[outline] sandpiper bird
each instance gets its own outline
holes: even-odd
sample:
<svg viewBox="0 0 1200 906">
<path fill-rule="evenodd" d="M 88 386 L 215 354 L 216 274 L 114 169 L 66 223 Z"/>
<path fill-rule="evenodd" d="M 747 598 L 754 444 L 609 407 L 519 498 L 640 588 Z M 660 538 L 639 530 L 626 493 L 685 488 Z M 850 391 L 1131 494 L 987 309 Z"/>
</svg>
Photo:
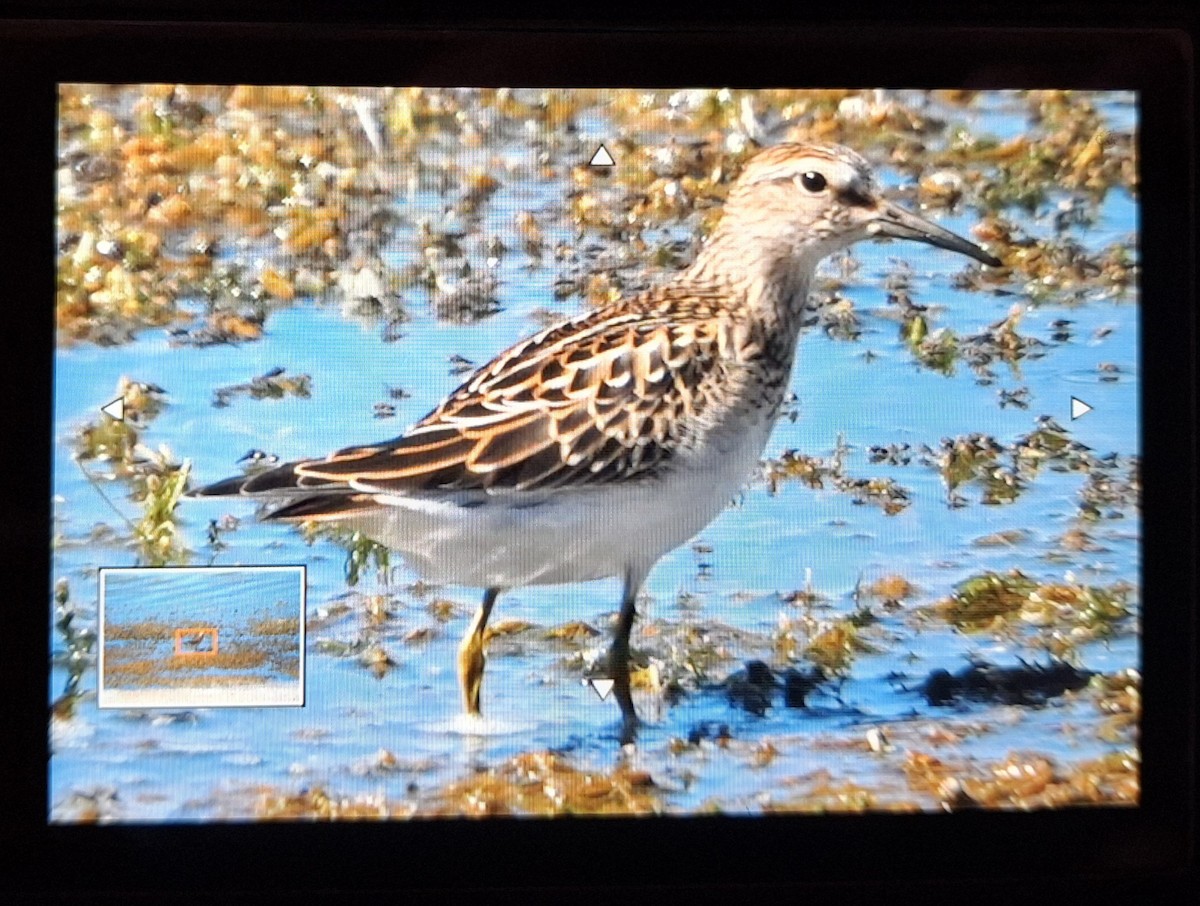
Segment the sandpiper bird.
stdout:
<svg viewBox="0 0 1200 906">
<path fill-rule="evenodd" d="M 784 144 L 763 150 L 748 162 L 730 189 L 720 222 L 692 266 L 664 285 L 556 325 L 518 343 L 473 374 L 428 415 L 394 440 L 339 450 L 323 458 L 291 462 L 249 477 L 235 477 L 192 492 L 194 496 L 241 495 L 284 499 L 268 519 L 338 523 L 398 551 L 415 571 L 430 581 L 484 588 L 483 598 L 459 649 L 458 671 L 467 712 L 479 715 L 486 624 L 500 592 L 516 587 L 620 577 L 624 588 L 607 663 L 628 740 L 637 722 L 629 684 L 629 642 L 639 588 L 658 559 L 699 532 L 734 498 L 758 463 L 786 394 L 808 289 L 820 259 L 861 240 L 873 237 L 913 238 L 996 266 L 999 262 L 978 246 L 881 198 L 866 160 L 843 146 Z"/>
</svg>

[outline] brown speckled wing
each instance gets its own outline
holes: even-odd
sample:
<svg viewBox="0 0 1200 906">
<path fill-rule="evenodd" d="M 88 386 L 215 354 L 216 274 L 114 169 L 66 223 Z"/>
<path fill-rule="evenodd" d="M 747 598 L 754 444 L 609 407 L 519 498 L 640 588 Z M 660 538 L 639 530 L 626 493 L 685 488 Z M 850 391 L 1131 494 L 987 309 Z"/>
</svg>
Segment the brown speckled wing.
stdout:
<svg viewBox="0 0 1200 906">
<path fill-rule="evenodd" d="M 482 368 L 432 412 L 402 436 L 383 445 L 346 448 L 324 459 L 293 464 L 295 485 L 314 489 L 334 485 L 370 493 L 489 489 L 521 491 L 630 480 L 651 474 L 689 439 L 723 368 L 719 360 L 723 326 L 693 287 L 684 299 L 667 289 L 643 295 L 617 309 L 604 310 L 549 329 L 513 347 Z"/>
</svg>

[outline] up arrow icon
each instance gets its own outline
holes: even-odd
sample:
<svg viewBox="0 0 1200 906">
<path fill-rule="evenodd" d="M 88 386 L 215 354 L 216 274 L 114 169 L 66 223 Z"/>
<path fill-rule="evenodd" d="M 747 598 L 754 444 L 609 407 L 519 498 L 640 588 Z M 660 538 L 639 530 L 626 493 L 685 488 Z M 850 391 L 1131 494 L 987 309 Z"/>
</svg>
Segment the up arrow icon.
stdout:
<svg viewBox="0 0 1200 906">
<path fill-rule="evenodd" d="M 610 167 L 615 166 L 615 160 L 603 144 L 601 144 L 588 163 L 592 166 L 601 167 Z"/>
</svg>

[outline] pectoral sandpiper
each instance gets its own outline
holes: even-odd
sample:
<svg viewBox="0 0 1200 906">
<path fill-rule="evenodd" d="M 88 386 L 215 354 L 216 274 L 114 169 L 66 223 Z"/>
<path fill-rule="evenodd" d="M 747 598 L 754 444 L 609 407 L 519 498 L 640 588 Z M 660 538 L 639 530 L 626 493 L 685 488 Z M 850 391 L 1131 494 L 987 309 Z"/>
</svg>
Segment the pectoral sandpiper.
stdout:
<svg viewBox="0 0 1200 906">
<path fill-rule="evenodd" d="M 657 560 L 707 526 L 738 492 L 758 463 L 786 394 L 809 284 L 821 259 L 862 239 L 888 237 L 918 240 L 995 266 L 1000 262 L 976 245 L 882 198 L 865 159 L 843 147 L 785 143 L 762 151 L 747 163 L 729 191 L 720 222 L 692 265 L 668 283 L 541 331 L 511 347 L 471 376 L 433 411 L 395 440 L 341 449 L 323 458 L 295 461 L 252 476 L 233 477 L 193 492 L 194 496 L 242 495 L 283 499 L 271 520 L 338 522 L 396 550 L 420 576 L 435 582 L 484 588 L 483 600 L 460 647 L 458 669 L 466 710 L 479 715 L 486 623 L 500 592 L 515 587 L 620 577 L 625 583 L 607 664 L 623 719 L 623 739 L 631 738 L 637 719 L 630 691 L 629 642 L 638 591 Z"/>
</svg>

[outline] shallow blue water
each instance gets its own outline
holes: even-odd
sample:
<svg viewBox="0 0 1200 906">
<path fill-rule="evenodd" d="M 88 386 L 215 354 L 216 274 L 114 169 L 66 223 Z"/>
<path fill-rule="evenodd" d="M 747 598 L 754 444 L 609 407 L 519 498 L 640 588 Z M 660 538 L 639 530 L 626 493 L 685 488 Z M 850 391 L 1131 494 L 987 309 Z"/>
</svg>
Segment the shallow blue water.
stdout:
<svg viewBox="0 0 1200 906">
<path fill-rule="evenodd" d="M 877 444 L 937 445 L 941 438 L 983 431 L 1005 444 L 1033 430 L 1036 415 L 1052 415 L 1096 453 L 1139 453 L 1138 310 L 1135 297 L 1030 307 L 1020 332 L 1049 343 L 1055 319 L 1072 320 L 1073 339 L 1011 369 L 997 362 L 995 384 L 981 385 L 966 366 L 948 377 L 916 366 L 878 285 L 896 257 L 912 265 L 915 301 L 935 307 L 930 324 L 968 336 L 1003 318 L 1021 297 L 955 291 L 949 279 L 965 265 L 962 258 L 922 246 L 896 243 L 856 248 L 861 267 L 846 290 L 862 317 L 863 335 L 853 344 L 812 331 L 801 338 L 792 386 L 799 399 L 799 419 L 778 424 L 766 456 L 790 449 L 827 458 L 842 438 L 851 476 L 892 478 L 908 490 L 913 504 L 894 517 L 839 492 L 785 482 L 774 496 L 759 481 L 698 536 L 711 554 L 684 545 L 664 558 L 648 578 L 641 626 L 666 621 L 771 632 L 788 609 L 779 596 L 810 585 L 828 600 L 830 620 L 852 610 L 855 584 L 898 572 L 919 587 L 921 602 L 936 601 L 969 575 L 1015 569 L 1045 581 L 1140 582 L 1140 521 L 1135 510 L 1091 530 L 1105 551 L 1073 553 L 1064 564 L 1044 555 L 1074 522 L 1084 474 L 1044 471 L 1012 505 L 984 506 L 970 488 L 967 507 L 949 508 L 942 479 L 932 467 L 870 464 L 865 448 Z M 219 500 L 182 503 L 180 524 L 197 565 L 308 564 L 308 635 L 306 707 L 175 712 L 99 712 L 87 707 L 54 734 L 50 798 L 53 807 L 72 792 L 110 785 L 123 791 L 123 817 L 140 820 L 235 817 L 221 794 L 263 783 L 291 790 L 323 785 L 347 794 L 409 795 L 408 784 L 427 790 L 517 752 L 548 748 L 568 751 L 585 765 L 612 766 L 616 707 L 596 700 L 566 648 L 516 637 L 492 642 L 484 688 L 484 732 L 463 732 L 454 655 L 479 591 L 452 587 L 432 592 L 459 605 L 455 618 L 439 626 L 408 586 L 416 577 L 396 563 L 387 586 L 370 576 L 349 592 L 341 549 L 323 540 L 309 546 L 293 527 L 255 523 L 251 505 Z M 458 354 L 478 364 L 537 328 L 529 313 L 541 308 L 576 314 L 584 303 L 553 299 L 554 267 L 530 271 L 515 253 L 499 263 L 501 313 L 472 325 L 439 322 L 417 291 L 405 296 L 411 318 L 397 342 L 383 342 L 377 323 L 346 318 L 336 306 L 309 299 L 271 315 L 261 343 L 172 349 L 163 331 L 147 330 L 130 346 L 60 348 L 55 370 L 55 459 L 56 577 L 66 577 L 84 617 L 95 619 L 96 567 L 135 565 L 131 549 L 85 542 L 95 524 L 116 518 L 71 458 L 72 433 L 109 401 L 122 374 L 167 388 L 169 404 L 144 433 L 142 442 L 191 461 L 196 484 L 236 474 L 238 457 L 255 447 L 287 460 L 396 435 L 459 384 L 448 360 Z M 959 669 L 969 653 L 1007 664 L 1030 653 L 1007 641 L 931 625 L 917 629 L 904 613 L 882 617 L 881 629 L 902 641 L 880 654 L 861 654 L 837 692 L 816 694 L 811 711 L 773 710 L 763 719 L 731 709 L 720 694 L 700 692 L 673 708 L 649 706 L 638 755 L 664 777 L 689 774 L 669 800 L 681 809 L 716 800 L 726 809 L 753 808 L 778 779 L 829 765 L 870 777 L 877 769 L 870 755 L 808 747 L 802 743 L 932 711 L 894 675 L 916 682 L 933 668 Z M 1093 735 L 1062 730 L 1099 720 L 1092 706 L 1066 700 L 1044 709 L 967 708 L 1012 726 L 965 742 L 972 758 L 997 758 L 1014 749 L 1032 749 L 1074 760 L 1106 749 Z M 619 599 L 615 581 L 565 587 L 518 589 L 503 596 L 493 621 L 516 618 L 547 627 L 580 618 L 603 630 Z M 665 741 L 711 719 L 729 723 L 737 739 L 794 740 L 772 768 L 750 773 L 710 752 L 672 761 L 664 752 Z M 279 366 L 312 376 L 311 399 L 235 400 L 226 408 L 213 408 L 213 388 L 244 381 Z M 1092 250 L 1126 238 L 1136 230 L 1137 204 L 1119 191 L 1108 194 L 1099 222 L 1078 237 Z M 504 186 L 488 205 L 483 233 L 506 230 L 516 211 L 554 200 L 561 186 Z M 1140 663 L 1135 633 L 1081 650 L 1086 668 L 1111 672 Z M 379 679 L 353 656 L 332 655 L 327 644 L 365 639 L 383 646 L 396 664 Z M 1022 129 L 1020 117 L 999 103 L 982 107 L 981 121 L 1000 138 Z M 243 520 L 218 553 L 204 547 L 207 523 L 230 513 Z M 363 595 L 392 593 L 395 617 L 381 627 L 368 626 Z M 1017 547 L 977 547 L 973 540 L 1010 529 L 1031 533 Z M 997 392 L 1028 387 L 1030 409 L 1000 408 Z M 437 197 L 418 195 L 395 202 L 414 221 Z M 412 256 L 410 233 L 385 254 L 397 265 Z M 372 766 L 380 749 L 394 753 L 400 765 L 385 773 Z M 1072 395 L 1095 407 L 1084 419 L 1070 421 Z M 374 419 L 373 406 L 384 400 L 397 406 L 394 420 Z M 974 219 L 967 213 L 941 222 L 966 234 Z M 137 512 L 113 484 L 108 492 L 131 519 Z M 408 645 L 408 631 L 431 628 L 432 639 Z M 1133 118 L 1129 102 L 1113 105 L 1112 116 Z M 601 635 L 584 652 L 589 660 L 607 643 Z M 65 673 L 53 671 L 51 696 L 61 691 Z M 1118 365 L 1115 381 L 1099 370 L 1101 362 Z M 387 391 L 397 385 L 411 395 L 396 402 Z M 343 616 L 328 614 L 340 601 L 352 606 Z M 1047 227 L 1022 223 L 1036 235 Z"/>
</svg>

